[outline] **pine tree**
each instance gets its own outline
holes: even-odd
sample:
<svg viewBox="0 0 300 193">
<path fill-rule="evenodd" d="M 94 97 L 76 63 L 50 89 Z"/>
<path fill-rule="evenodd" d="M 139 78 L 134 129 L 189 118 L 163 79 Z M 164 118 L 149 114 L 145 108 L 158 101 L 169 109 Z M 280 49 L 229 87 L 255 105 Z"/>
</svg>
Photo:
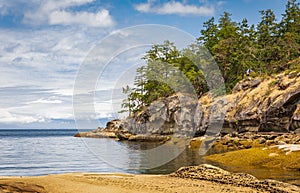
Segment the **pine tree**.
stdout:
<svg viewBox="0 0 300 193">
<path fill-rule="evenodd" d="M 258 54 L 260 70 L 260 74 L 265 73 L 271 74 L 274 70 L 273 67 L 273 61 L 278 61 L 278 52 L 276 43 L 278 35 L 277 27 L 278 27 L 275 16 L 272 10 L 268 9 L 269 10 L 264 10 L 260 11 L 261 15 L 261 20 L 257 27 L 257 32 L 258 50 Z"/>
<path fill-rule="evenodd" d="M 282 35 L 288 32 L 292 33 L 296 33 L 299 37 L 300 31 L 300 3 L 297 3 L 296 0 L 288 0 L 284 14 L 282 14 L 283 17 L 281 22 L 280 23 L 280 31 Z M 298 38 L 298 42 L 299 44 L 299 40 Z"/>
<path fill-rule="evenodd" d="M 237 71 L 236 70 L 237 81 L 244 78 L 245 73 L 250 70 L 255 70 L 256 68 L 257 59 L 255 55 L 257 51 L 256 47 L 255 38 L 255 34 L 254 25 L 250 26 L 249 27 L 247 19 L 243 19 L 241 23 L 239 23 L 238 28 L 239 32 L 239 36 L 237 44 L 238 44 L 237 54 L 237 58 L 239 63 Z"/>
<path fill-rule="evenodd" d="M 224 12 L 224 13 L 219 20 L 218 28 L 217 37 L 219 40 L 218 44 L 217 44 L 213 47 L 212 52 L 215 57 L 215 59 L 219 66 L 221 72 L 225 81 L 226 87 L 228 91 L 234 86 L 238 69 L 239 63 L 237 56 L 238 42 L 237 44 L 238 38 L 238 31 L 237 24 L 231 20 L 231 16 L 228 12 Z"/>
<path fill-rule="evenodd" d="M 296 0 L 289 0 L 287 3 L 285 12 L 282 19 L 280 23 L 280 37 L 278 40 L 278 45 L 281 49 L 280 54 L 280 58 L 278 71 L 291 68 L 290 67 L 288 62 L 299 57 L 300 55 L 300 7 L 299 5 L 300 3 L 296 3 Z"/>
<path fill-rule="evenodd" d="M 212 49 L 218 42 L 217 35 L 216 37 L 217 31 L 217 25 L 215 24 L 215 20 L 213 16 L 212 18 L 205 22 L 204 22 L 203 26 L 204 28 L 205 29 L 201 30 L 201 35 L 197 40 L 203 45 L 210 51 L 212 51 Z"/>
</svg>

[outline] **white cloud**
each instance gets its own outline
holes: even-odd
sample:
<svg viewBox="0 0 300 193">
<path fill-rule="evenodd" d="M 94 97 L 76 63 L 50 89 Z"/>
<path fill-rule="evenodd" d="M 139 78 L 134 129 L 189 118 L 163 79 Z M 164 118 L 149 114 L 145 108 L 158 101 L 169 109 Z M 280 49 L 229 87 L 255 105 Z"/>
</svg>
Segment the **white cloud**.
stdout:
<svg viewBox="0 0 300 193">
<path fill-rule="evenodd" d="M 56 95 L 63 96 L 69 96 L 69 97 L 73 96 L 73 88 L 70 88 L 66 89 L 55 89 L 50 91 L 49 93 Z"/>
<path fill-rule="evenodd" d="M 45 99 L 42 98 L 31 102 L 26 103 L 29 104 L 40 104 L 38 103 L 43 104 L 60 104 L 64 101 L 59 100 Z"/>
<path fill-rule="evenodd" d="M 19 127 L 30 127 L 27 125 L 37 123 L 42 127 L 53 124 L 53 119 L 71 120 L 74 119 L 73 115 L 72 98 L 74 82 L 78 69 L 91 48 L 103 38 L 107 32 L 98 28 L 81 29 L 72 27 L 74 28 L 55 29 L 29 30 L 6 30 L 0 29 L 0 106 L 3 110 L 0 110 L 0 127 L 4 124 L 10 124 L 19 125 Z"/>
<path fill-rule="evenodd" d="M 58 25 L 56 24 L 65 25 L 78 25 L 76 24 L 92 27 L 110 27 L 114 25 L 114 23 L 115 23 L 108 10 L 100 10 L 99 12 L 95 13 L 83 12 L 79 12 L 73 13 L 65 11 L 55 11 L 50 14 L 49 19 L 49 24 L 52 25 Z"/>
<path fill-rule="evenodd" d="M 32 0 L 18 0 L 12 1 L 0 0 L 0 16 L 9 14 L 18 15 L 23 17 L 23 23 L 31 25 L 77 25 L 91 27 L 100 27 L 104 28 L 108 27 L 112 27 L 116 24 L 113 18 L 110 14 L 108 10 L 103 7 L 99 7 L 99 5 L 95 5 L 98 11 L 94 12 L 80 11 L 76 7 L 85 6 L 89 6 L 87 5 L 94 2 L 97 0 L 38 0 L 40 1 Z"/>
<path fill-rule="evenodd" d="M 25 123 L 42 122 L 43 120 L 44 119 L 40 119 L 35 117 L 24 115 L 13 114 L 11 113 L 5 109 L 0 109 L 0 123 Z"/>
<path fill-rule="evenodd" d="M 211 16 L 213 16 L 215 12 L 215 8 L 213 6 L 209 5 L 197 6 L 174 1 L 165 3 L 161 5 L 154 5 L 153 1 L 149 1 L 145 3 L 137 4 L 134 6 L 137 11 L 145 13 L 152 13 L 164 15 L 171 14 L 175 14 L 184 16 L 189 15 Z"/>
<path fill-rule="evenodd" d="M 141 54 L 144 54 L 150 47 L 149 43 L 144 45 L 144 42 L 160 43 L 167 38 L 161 35 L 161 29 L 156 27 L 146 26 L 137 30 L 134 28 L 129 28 L 123 32 L 114 32 L 114 38 L 111 39 L 107 38 L 103 39 L 110 31 L 97 28 L 65 27 L 29 30 L 0 29 L 0 107 L 4 109 L 0 118 L 0 127 L 4 127 L 2 123 L 13 124 L 17 124 L 21 127 L 31 128 L 26 124 L 21 123 L 36 123 L 42 126 L 39 128 L 53 124 L 57 124 L 61 120 L 66 120 L 72 122 L 73 116 L 73 92 L 74 82 L 77 75 L 82 75 L 84 79 L 80 79 L 78 84 L 84 86 L 76 89 L 81 89 L 85 92 L 76 92 L 83 101 L 79 101 L 79 117 L 76 115 L 77 122 L 81 114 L 85 118 L 95 119 L 110 116 L 120 107 L 120 101 L 119 94 L 116 90 L 121 88 L 130 78 L 134 78 L 133 70 L 133 66 L 140 62 Z M 163 28 L 170 39 L 180 39 L 179 44 L 179 49 L 187 40 L 182 39 L 182 33 L 174 33 L 172 28 L 169 29 Z M 87 93 L 95 92 L 95 98 L 86 98 L 81 96 Z M 76 74 L 80 67 L 85 67 L 84 71 Z M 92 109 L 87 109 L 86 104 L 92 104 Z M 108 62 L 106 67 L 102 68 L 103 62 Z M 106 92 L 102 89 L 111 90 L 111 92 Z M 106 103 L 102 101 L 113 101 L 110 103 Z M 84 62 L 89 65 L 80 65 Z M 95 46 L 102 42 L 101 46 Z M 112 56 L 113 52 L 117 55 Z M 131 45 L 140 45 L 137 47 Z M 195 40 L 191 37 L 191 41 Z"/>
<path fill-rule="evenodd" d="M 136 10 L 140 11 L 141 12 L 145 12 L 146 13 L 151 12 L 152 7 L 152 3 L 148 2 L 146 3 L 144 3 L 138 4 L 134 6 Z"/>
<path fill-rule="evenodd" d="M 40 127 L 47 127 L 54 124 L 58 127 L 58 122 L 66 120 L 74 120 L 72 99 L 74 82 L 81 64 L 94 49 L 91 49 L 101 41 L 108 33 L 101 29 L 97 28 L 73 28 L 51 28 L 31 31 L 23 30 L 0 29 L 0 107 L 4 109 L 0 121 L 0 128 L 7 124 L 12 124 L 22 127 L 31 128 L 32 124 L 40 125 Z M 131 64 L 136 62 L 141 57 L 134 52 L 125 53 L 117 57 L 107 69 L 101 80 L 101 86 L 93 85 L 91 91 L 93 91 L 106 88 L 109 90 L 116 88 L 115 83 L 105 77 L 109 76 L 117 78 L 123 71 L 123 67 L 127 67 Z M 111 117 L 115 107 L 120 107 L 119 101 L 113 100 L 113 104 L 102 102 L 110 99 L 110 92 L 104 92 L 100 93 L 96 91 L 97 95 L 96 103 L 93 101 L 85 101 L 94 105 L 97 112 L 84 114 L 85 109 L 82 109 L 81 117 L 76 116 L 76 119 L 84 118 L 84 120 L 93 119 L 93 120 L 105 117 Z M 126 36 L 120 33 L 118 37 L 105 46 L 104 50 L 112 52 L 119 47 L 121 41 L 123 46 L 131 40 Z M 82 85 L 91 85 L 90 76 L 89 72 L 87 79 L 83 81 Z M 98 65 L 94 65 L 92 71 L 96 73 L 101 73 Z M 110 54 L 106 52 L 95 61 L 102 61 L 105 56 Z M 143 51 L 148 48 L 141 48 L 140 52 Z M 151 33 L 148 29 L 145 33 Z"/>
<path fill-rule="evenodd" d="M 59 8 L 65 8 L 73 6 L 76 6 L 85 5 L 85 4 L 94 2 L 96 0 L 46 0 L 42 6 L 43 9 L 46 10 L 55 10 Z"/>
</svg>

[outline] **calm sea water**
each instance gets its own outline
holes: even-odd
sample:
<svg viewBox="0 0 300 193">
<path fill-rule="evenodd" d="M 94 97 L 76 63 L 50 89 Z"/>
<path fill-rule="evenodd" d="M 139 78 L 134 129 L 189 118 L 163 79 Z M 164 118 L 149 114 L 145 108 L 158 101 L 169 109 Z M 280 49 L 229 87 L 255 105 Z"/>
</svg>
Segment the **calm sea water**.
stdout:
<svg viewBox="0 0 300 193">
<path fill-rule="evenodd" d="M 144 156 L 143 151 L 121 151 L 125 149 L 149 149 L 149 144 L 135 143 L 127 143 L 119 142 L 109 139 L 76 138 L 72 136 L 79 131 L 75 130 L 0 130 L 0 176 L 23 176 L 42 175 L 58 173 L 83 172 L 109 172 L 140 173 L 163 174 L 172 172 L 183 166 L 196 165 L 203 163 L 207 163 L 222 166 L 215 163 L 205 162 L 197 151 L 185 150 L 175 159 L 159 167 L 152 169 L 139 169 L 129 170 L 128 167 L 115 167 L 101 158 L 107 157 L 115 163 L 120 166 L 133 165 L 138 165 L 141 161 L 149 158 Z M 236 172 L 244 172 L 249 173 L 261 179 L 270 178 L 293 183 L 299 185 L 300 173 L 296 171 L 292 172 L 290 171 L 268 170 L 264 168 L 225 168 L 225 169 Z M 99 149 L 101 153 L 97 155 L 90 149 L 94 148 Z M 92 143 L 93 148 L 89 147 Z"/>
<path fill-rule="evenodd" d="M 113 168 L 98 158 L 91 152 L 89 150 L 80 138 L 72 137 L 78 130 L 0 130 L 0 175 L 10 176 L 35 175 L 40 175 L 56 173 L 75 172 L 111 172 L 118 171 L 125 172 L 120 169 Z M 99 142 L 103 142 L 101 139 Z"/>
<path fill-rule="evenodd" d="M 172 172 L 183 166 L 202 163 L 202 159 L 197 159 L 193 152 L 186 152 L 176 159 L 160 167 L 152 169 L 140 169 L 136 166 L 140 165 L 141 160 L 150 159 L 146 157 L 143 151 L 137 151 L 135 150 L 151 148 L 151 143 L 128 143 L 118 142 L 111 139 L 78 138 L 73 137 L 77 130 L 48 130 L 44 129 L 38 130 L 2 130 L 0 132 L 0 176 L 22 176 L 41 175 L 58 173 L 81 172 L 114 172 L 137 173 L 144 173 L 159 174 Z M 132 165 L 136 169 L 127 169 Z M 95 149 L 100 151 L 97 155 Z M 111 160 L 112 164 L 107 160 Z"/>
</svg>

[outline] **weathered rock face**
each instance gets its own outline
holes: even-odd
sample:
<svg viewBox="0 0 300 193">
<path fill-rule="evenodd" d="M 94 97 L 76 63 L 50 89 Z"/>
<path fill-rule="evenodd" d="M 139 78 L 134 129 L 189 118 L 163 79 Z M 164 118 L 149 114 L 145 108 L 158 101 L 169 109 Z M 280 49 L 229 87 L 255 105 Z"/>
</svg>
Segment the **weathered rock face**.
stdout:
<svg viewBox="0 0 300 193">
<path fill-rule="evenodd" d="M 129 118 L 123 121 L 124 128 L 131 133 L 135 134 L 170 135 L 175 133 L 188 135 L 195 132 L 197 127 L 195 119 L 196 117 L 197 99 L 189 96 L 179 94 L 170 97 L 158 100 L 152 104 L 144 111 L 140 113 L 135 117 Z"/>
<path fill-rule="evenodd" d="M 227 97 L 232 98 L 236 102 L 230 102 L 235 106 L 227 113 L 225 121 L 236 120 L 236 129 L 239 131 L 251 131 L 268 132 L 272 131 L 277 132 L 287 132 L 293 130 L 293 116 L 298 117 L 294 114 L 297 106 L 300 102 L 300 77 L 298 76 L 293 77 L 282 74 L 264 81 L 257 85 L 257 81 L 253 80 L 248 81 L 252 81 L 255 88 L 251 87 L 245 90 L 233 93 Z"/>
<path fill-rule="evenodd" d="M 300 128 L 300 75 L 291 73 L 288 75 L 281 74 L 264 80 L 260 78 L 252 79 L 250 78 L 241 82 L 236 85 L 231 94 L 221 97 L 213 98 L 211 94 L 207 94 L 197 100 L 190 96 L 186 96 L 182 94 L 174 95 L 157 101 L 148 108 L 134 117 L 123 121 L 123 125 L 130 133 L 139 134 L 143 134 L 147 133 L 164 135 L 175 134 L 202 136 L 206 131 L 214 133 L 219 132 L 212 129 L 216 128 L 213 124 L 219 124 L 224 122 L 221 133 L 227 134 L 233 132 L 285 132 L 294 131 Z"/>
<path fill-rule="evenodd" d="M 300 104 L 298 104 L 296 110 L 295 110 L 293 115 L 292 118 L 292 123 L 290 129 L 296 131 L 296 130 L 300 130 Z"/>
<path fill-rule="evenodd" d="M 242 133 L 245 132 L 286 132 L 295 131 L 296 133 L 300 132 L 300 74 L 292 74 L 286 75 L 282 74 L 263 80 L 260 78 L 253 79 L 249 78 L 237 84 L 234 88 L 231 94 L 214 98 L 210 92 L 199 99 L 193 96 L 178 93 L 167 98 L 163 98 L 156 101 L 147 108 L 133 117 L 128 118 L 124 120 L 113 120 L 107 123 L 106 128 L 99 128 L 93 132 L 80 136 L 95 137 L 106 137 L 137 141 L 155 141 L 154 139 L 161 141 L 166 141 L 168 137 L 161 139 L 161 135 L 165 136 L 169 136 L 174 134 L 192 137 L 197 136 L 201 136 L 208 132 L 211 134 L 226 134 L 234 132 Z"/>
</svg>

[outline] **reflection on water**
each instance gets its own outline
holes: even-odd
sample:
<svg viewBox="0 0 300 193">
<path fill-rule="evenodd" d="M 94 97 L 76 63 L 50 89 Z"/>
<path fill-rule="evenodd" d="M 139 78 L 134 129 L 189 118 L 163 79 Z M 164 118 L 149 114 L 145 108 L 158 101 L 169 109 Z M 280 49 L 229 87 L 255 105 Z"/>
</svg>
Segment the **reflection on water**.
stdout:
<svg viewBox="0 0 300 193">
<path fill-rule="evenodd" d="M 205 163 L 214 165 L 220 167 L 224 169 L 232 172 L 243 173 L 247 173 L 251 174 L 259 179 L 274 179 L 294 184 L 300 186 L 300 171 L 290 171 L 282 169 L 272 169 L 258 166 L 256 167 L 230 167 L 222 165 L 218 163 L 203 159 L 203 156 L 200 156 L 197 149 L 186 148 L 178 157 L 171 161 L 159 167 L 151 169 L 145 169 L 137 171 L 144 174 L 167 174 L 171 173 L 184 166 L 193 166 Z M 124 142 L 118 142 L 124 144 L 127 148 L 131 148 L 143 150 L 156 147 L 161 144 L 148 143 Z"/>
<path fill-rule="evenodd" d="M 227 167 L 206 160 L 199 155 L 198 151 L 187 148 L 171 161 L 158 167 L 151 169 L 142 169 L 150 160 L 159 161 L 167 155 L 176 155 L 176 149 L 170 145 L 169 152 L 166 151 L 154 154 L 147 154 L 145 150 L 150 150 L 162 144 L 149 143 L 121 142 L 110 139 L 74 138 L 73 136 L 76 130 L 0 130 L 0 176 L 20 176 L 43 175 L 57 173 L 82 172 L 122 172 L 133 173 L 156 174 L 168 174 L 184 166 L 198 165 L 204 163 L 212 164 L 233 172 L 242 172 L 249 173 L 260 179 L 270 178 L 284 181 L 300 185 L 300 171 L 275 170 L 263 168 L 258 166 L 254 168 L 240 167 Z M 177 146 L 178 150 L 183 147 Z"/>
<path fill-rule="evenodd" d="M 175 140 L 171 140 L 163 144 L 145 143 L 137 142 L 139 143 L 131 142 L 122 142 L 116 141 L 109 139 L 99 139 L 85 138 L 84 140 L 90 150 L 98 157 L 104 161 L 112 166 L 130 171 L 135 171 L 139 172 L 145 170 L 149 168 L 153 168 L 158 167 L 165 164 L 169 162 L 180 155 L 184 150 L 186 146 L 186 140 L 179 138 Z"/>
</svg>

